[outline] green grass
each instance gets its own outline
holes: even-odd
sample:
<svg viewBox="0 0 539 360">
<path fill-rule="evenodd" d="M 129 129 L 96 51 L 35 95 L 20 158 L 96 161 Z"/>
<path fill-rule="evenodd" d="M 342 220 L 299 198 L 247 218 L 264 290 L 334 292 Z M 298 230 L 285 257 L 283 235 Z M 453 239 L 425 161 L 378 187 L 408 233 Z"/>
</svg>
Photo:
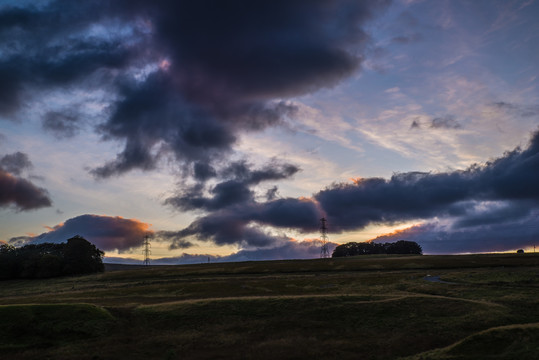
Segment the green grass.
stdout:
<svg viewBox="0 0 539 360">
<path fill-rule="evenodd" d="M 41 280 L 3 281 L 0 285 L 0 358 L 19 359 L 225 359 L 235 358 L 256 359 L 394 359 L 398 358 L 421 359 L 536 359 L 539 342 L 538 334 L 539 310 L 536 305 L 539 286 L 539 255 L 498 254 L 459 256 L 372 256 L 339 259 L 230 263 L 138 268 L 88 276 Z M 424 281 L 426 275 L 438 276 L 451 284 Z"/>
<path fill-rule="evenodd" d="M 496 325 L 505 315 L 503 310 L 492 305 L 425 296 L 407 296 L 390 298 L 366 299 L 354 296 L 325 296 L 321 297 L 287 297 L 202 301 L 185 304 L 181 302 L 169 304 L 147 306 L 137 309 L 137 314 L 147 323 L 154 322 L 160 331 L 155 335 L 157 342 L 163 331 L 170 334 L 183 333 L 193 329 L 193 324 L 197 324 L 205 334 L 181 349 L 183 353 L 194 354 L 204 347 L 206 352 L 219 353 L 221 347 L 245 349 L 244 358 L 258 359 L 262 353 L 269 359 L 276 350 L 276 343 L 280 346 L 278 358 L 316 357 L 363 358 L 388 357 L 409 354 L 411 349 L 428 349 L 449 340 L 456 341 L 471 331 L 480 330 L 485 325 Z M 429 333 L 433 326 L 441 328 L 434 338 Z M 358 346 L 358 342 L 363 342 L 370 346 Z M 388 341 L 394 346 L 387 348 Z M 215 339 L 208 342 L 207 338 Z"/>
<path fill-rule="evenodd" d="M 8 352 L 21 349 L 34 348 L 44 348 L 57 346 L 77 341 L 103 336 L 107 333 L 115 321 L 111 314 L 106 310 L 98 306 L 86 304 L 59 304 L 49 305 L 33 304 L 29 305 L 0 305 L 0 351 Z"/>
<path fill-rule="evenodd" d="M 539 350 L 539 322 L 534 324 L 512 325 L 491 328 L 471 335 L 447 347 L 426 352 L 409 357 L 408 360 L 436 359 L 457 360 L 496 359 L 533 360 L 537 359 L 537 355 Z"/>
</svg>

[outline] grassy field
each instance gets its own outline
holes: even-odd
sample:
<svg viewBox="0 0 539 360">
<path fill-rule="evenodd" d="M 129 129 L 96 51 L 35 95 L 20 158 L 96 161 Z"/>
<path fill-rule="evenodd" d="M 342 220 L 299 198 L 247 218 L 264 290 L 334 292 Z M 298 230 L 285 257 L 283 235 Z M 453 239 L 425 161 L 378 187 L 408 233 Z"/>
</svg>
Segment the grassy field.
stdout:
<svg viewBox="0 0 539 360">
<path fill-rule="evenodd" d="M 301 359 L 537 359 L 539 354 L 539 254 L 498 254 L 492 255 L 434 256 L 373 256 L 333 259 L 232 263 L 127 268 L 110 266 L 105 274 L 44 280 L 4 281 L 0 283 L 0 359 Z"/>
</svg>

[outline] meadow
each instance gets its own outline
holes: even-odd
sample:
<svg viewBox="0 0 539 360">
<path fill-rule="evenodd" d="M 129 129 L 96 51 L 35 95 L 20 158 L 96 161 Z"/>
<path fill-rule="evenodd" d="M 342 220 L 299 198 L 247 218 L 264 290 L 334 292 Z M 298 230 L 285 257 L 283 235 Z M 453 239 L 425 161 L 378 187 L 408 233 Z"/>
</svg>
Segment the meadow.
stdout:
<svg viewBox="0 0 539 360">
<path fill-rule="evenodd" d="M 537 359 L 539 355 L 539 254 L 487 254 L 450 256 L 370 256 L 324 259 L 137 267 L 107 265 L 107 271 L 101 274 L 40 280 L 13 280 L 0 282 L 0 359 L 331 359 Z"/>
</svg>

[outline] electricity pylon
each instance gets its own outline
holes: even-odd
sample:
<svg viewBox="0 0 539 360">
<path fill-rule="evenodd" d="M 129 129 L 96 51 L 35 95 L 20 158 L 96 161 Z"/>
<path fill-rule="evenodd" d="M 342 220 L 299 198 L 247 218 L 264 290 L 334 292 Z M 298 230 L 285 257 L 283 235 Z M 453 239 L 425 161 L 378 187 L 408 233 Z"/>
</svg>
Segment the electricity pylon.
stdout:
<svg viewBox="0 0 539 360">
<path fill-rule="evenodd" d="M 150 238 L 149 235 L 145 235 L 143 244 L 144 246 L 143 254 L 144 256 L 144 260 L 143 264 L 146 265 L 150 265 L 150 257 L 151 251 L 150 249 L 151 245 L 149 239 Z"/>
<path fill-rule="evenodd" d="M 321 224 L 320 229 L 320 239 L 322 243 L 321 251 L 320 256 L 322 258 L 330 258 L 330 256 L 328 246 L 327 226 L 326 224 L 327 220 L 325 218 L 321 218 L 320 220 Z"/>
</svg>

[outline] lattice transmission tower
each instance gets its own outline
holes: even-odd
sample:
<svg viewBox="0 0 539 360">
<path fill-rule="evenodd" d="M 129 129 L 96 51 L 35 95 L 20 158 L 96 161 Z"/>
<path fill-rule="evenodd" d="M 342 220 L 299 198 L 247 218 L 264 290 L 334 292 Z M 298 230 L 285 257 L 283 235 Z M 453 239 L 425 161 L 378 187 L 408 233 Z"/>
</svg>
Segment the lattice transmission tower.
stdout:
<svg viewBox="0 0 539 360">
<path fill-rule="evenodd" d="M 321 224 L 320 229 L 320 239 L 322 244 L 321 249 L 320 257 L 323 258 L 330 258 L 330 256 L 328 246 L 327 225 L 327 221 L 324 217 L 320 219 Z"/>
<path fill-rule="evenodd" d="M 151 252 L 150 247 L 151 249 L 150 239 L 149 235 L 145 235 L 144 237 L 144 241 L 143 243 L 144 247 L 143 252 L 142 250 L 144 256 L 144 260 L 143 264 L 146 265 L 150 265 L 150 256 Z"/>
</svg>

